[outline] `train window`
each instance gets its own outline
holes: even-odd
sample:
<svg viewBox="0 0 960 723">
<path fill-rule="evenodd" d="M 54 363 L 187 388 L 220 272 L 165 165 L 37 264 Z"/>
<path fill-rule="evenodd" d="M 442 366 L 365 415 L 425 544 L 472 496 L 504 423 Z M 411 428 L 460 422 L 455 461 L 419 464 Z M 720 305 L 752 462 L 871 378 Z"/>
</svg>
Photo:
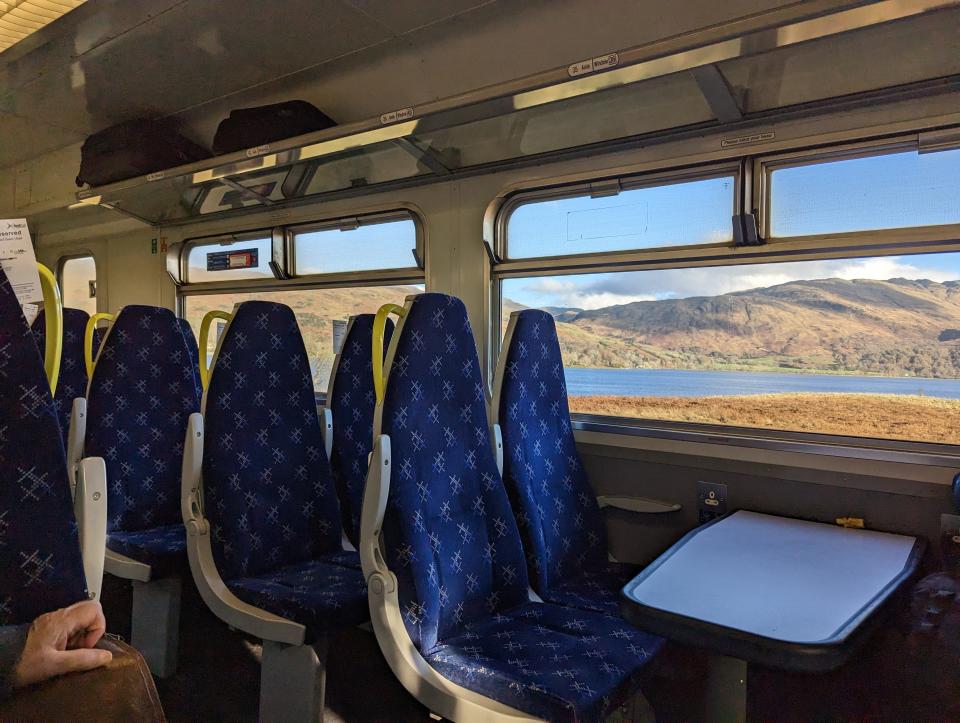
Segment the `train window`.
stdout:
<svg viewBox="0 0 960 723">
<path fill-rule="evenodd" d="M 531 306 L 547 310 L 556 319 L 572 412 L 652 419 L 935 442 L 955 442 L 960 416 L 960 252 L 949 253 L 503 279 L 501 289 L 503 331 L 511 311 Z"/>
<path fill-rule="evenodd" d="M 374 218 L 369 220 L 353 219 L 320 225 L 292 229 L 295 274 L 299 276 L 310 275 L 392 269 L 412 269 L 418 266 L 416 255 L 417 231 L 415 223 L 410 216 L 387 218 Z"/>
<path fill-rule="evenodd" d="M 203 316 L 210 310 L 232 311 L 235 304 L 253 299 L 278 302 L 290 306 L 296 315 L 310 361 L 316 392 L 325 394 L 335 354 L 335 320 L 346 322 L 352 314 L 372 313 L 385 303 L 403 304 L 407 296 L 424 291 L 422 284 L 399 284 L 387 286 L 361 286 L 280 291 L 246 291 L 186 296 L 184 306 L 185 316 L 197 335 Z M 208 340 L 207 359 L 213 358 L 218 334 L 212 331 Z"/>
<path fill-rule="evenodd" d="M 504 330 L 511 311 L 527 307 L 545 308 L 555 318 L 566 371 L 571 412 L 880 438 L 954 443 L 960 419 L 960 253 L 946 253 L 502 279 L 501 293 Z"/>
<path fill-rule="evenodd" d="M 553 193 L 548 191 L 526 199 L 508 211 L 506 222 L 506 257 L 511 259 L 562 256 L 603 252 L 618 252 L 649 248 L 729 243 L 733 240 L 731 218 L 735 212 L 736 175 L 724 174 L 715 177 L 658 179 L 638 182 L 616 181 Z"/>
<path fill-rule="evenodd" d="M 189 283 L 248 280 L 262 278 L 273 278 L 270 263 L 272 256 L 272 241 L 269 234 L 261 235 L 246 237 L 234 237 L 222 239 L 215 242 L 190 245 L 187 257 L 187 279 Z"/>
<path fill-rule="evenodd" d="M 776 161 L 767 165 L 769 202 L 768 237 L 780 238 L 944 225 L 960 223 L 960 148 L 919 154 L 915 148 L 877 154 L 836 157 Z"/>
<path fill-rule="evenodd" d="M 96 263 L 94 257 L 90 254 L 86 255 L 65 258 L 60 261 L 60 281 L 63 305 L 67 307 L 84 310 L 91 315 L 97 312 L 96 289 L 97 282 Z"/>
</svg>

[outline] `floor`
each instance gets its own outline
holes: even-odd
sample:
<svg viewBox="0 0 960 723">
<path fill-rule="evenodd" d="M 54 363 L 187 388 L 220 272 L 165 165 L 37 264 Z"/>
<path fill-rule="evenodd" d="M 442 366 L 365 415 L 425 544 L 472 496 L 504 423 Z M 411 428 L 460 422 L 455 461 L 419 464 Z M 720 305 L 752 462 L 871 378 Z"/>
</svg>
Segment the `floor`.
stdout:
<svg viewBox="0 0 960 723">
<path fill-rule="evenodd" d="M 259 642 L 228 627 L 209 612 L 192 586 L 185 584 L 181 612 L 179 664 L 177 673 L 168 679 L 155 681 L 169 723 L 192 721 L 256 721 L 259 701 Z M 331 640 L 326 689 L 326 721 L 430 721 L 428 712 L 413 699 L 395 679 L 381 656 L 373 632 L 351 628 Z M 130 584 L 105 575 L 104 606 L 109 631 L 129 640 Z"/>
<path fill-rule="evenodd" d="M 940 656 L 924 650 L 905 655 L 908 640 L 891 623 L 872 639 L 853 661 L 831 675 L 805 675 L 753 668 L 748 672 L 748 720 L 829 720 L 858 721 L 959 719 L 960 708 L 947 710 L 941 701 L 955 699 L 954 683 L 960 678 L 960 651 L 950 645 Z M 172 723 L 191 721 L 257 721 L 260 649 L 258 641 L 228 628 L 208 611 L 192 585 L 185 583 L 181 614 L 179 671 L 170 678 L 156 683 L 168 720 Z M 326 695 L 326 721 L 430 721 L 428 712 L 400 686 L 382 658 L 372 632 L 352 628 L 335 637 L 330 643 Z M 703 721 L 704 683 L 708 665 L 703 652 L 678 646 L 667 646 L 651 667 L 651 673 L 642 688 L 660 721 Z M 109 631 L 129 640 L 130 584 L 109 576 L 105 576 L 103 598 Z M 631 719 L 622 713 L 615 718 L 624 722 Z"/>
</svg>

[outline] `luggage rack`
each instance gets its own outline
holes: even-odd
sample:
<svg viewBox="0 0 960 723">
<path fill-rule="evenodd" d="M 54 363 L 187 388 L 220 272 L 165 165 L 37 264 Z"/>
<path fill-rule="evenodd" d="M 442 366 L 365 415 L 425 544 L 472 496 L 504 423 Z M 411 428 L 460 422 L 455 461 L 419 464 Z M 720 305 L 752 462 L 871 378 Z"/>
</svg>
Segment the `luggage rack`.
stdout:
<svg viewBox="0 0 960 723">
<path fill-rule="evenodd" d="M 838 10 L 825 0 L 804 3 L 805 14 L 799 19 L 784 8 L 627 50 L 609 53 L 527 78 L 412 107 L 390 110 L 380 116 L 81 191 L 71 209 L 101 206 L 153 225 L 174 225 L 212 217 L 284 206 L 399 184 L 408 185 L 446 179 L 497 167 L 536 162 L 574 152 L 593 153 L 629 142 L 676 138 L 678 134 L 723 128 L 733 133 L 797 113 L 808 113 L 843 104 L 876 102 L 876 93 L 933 93 L 955 90 L 960 83 L 960 58 L 951 55 L 949 38 L 960 31 L 960 0 L 881 0 L 870 3 L 854 2 Z M 749 79 L 789 67 L 787 60 L 808 72 L 850 63 L 870 72 L 844 73 L 839 87 L 825 88 L 826 83 L 780 82 L 775 90 L 749 87 Z M 905 67 L 889 48 L 893 26 L 929 36 L 925 57 Z M 735 136 L 728 149 L 750 144 L 749 135 Z"/>
</svg>

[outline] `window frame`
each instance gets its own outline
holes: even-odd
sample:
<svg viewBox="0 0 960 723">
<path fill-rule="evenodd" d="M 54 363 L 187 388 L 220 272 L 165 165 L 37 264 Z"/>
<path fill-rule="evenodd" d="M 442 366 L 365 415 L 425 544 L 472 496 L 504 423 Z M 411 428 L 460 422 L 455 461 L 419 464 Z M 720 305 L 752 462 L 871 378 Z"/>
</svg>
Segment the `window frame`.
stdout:
<svg viewBox="0 0 960 723">
<path fill-rule="evenodd" d="M 180 270 L 180 278 L 184 280 L 181 287 L 207 287 L 213 285 L 243 285 L 252 283 L 257 284 L 276 280 L 276 276 L 271 267 L 271 262 L 276 262 L 277 252 L 275 237 L 277 229 L 263 229 L 233 234 L 224 233 L 213 236 L 193 238 L 184 243 L 180 249 L 178 263 Z M 274 275 L 273 279 L 267 277 L 243 279 L 230 279 L 223 281 L 197 281 L 191 282 L 189 276 L 189 258 L 192 251 L 198 247 L 226 244 L 243 243 L 247 241 L 257 241 L 265 238 L 273 241 L 273 254 L 271 259 L 267 261 L 268 268 Z"/>
<path fill-rule="evenodd" d="M 301 291 L 380 286 L 407 285 L 423 285 L 427 291 L 426 271 L 423 264 L 405 269 L 374 270 L 297 276 L 292 273 L 294 269 L 293 232 L 299 230 L 325 228 L 339 228 L 343 223 L 352 221 L 385 222 L 394 219 L 412 220 L 415 226 L 418 260 L 424 260 L 426 241 L 423 221 L 419 213 L 409 209 L 393 209 L 369 213 L 337 216 L 325 219 L 233 234 L 227 233 L 185 239 L 177 251 L 176 265 L 183 283 L 176 285 L 176 312 L 178 317 L 186 319 L 186 309 L 189 297 L 221 294 L 266 293 L 281 291 Z M 189 283 L 187 264 L 190 250 L 199 245 L 214 243 L 218 239 L 229 238 L 239 240 L 262 237 L 268 232 L 273 240 L 274 261 L 280 251 L 282 263 L 278 262 L 280 277 L 270 278 Z M 315 394 L 318 404 L 325 402 L 326 389 L 316 389 Z"/>
<path fill-rule="evenodd" d="M 405 280 L 417 273 L 423 276 L 424 242 L 423 226 L 418 215 L 408 210 L 399 210 L 340 217 L 291 225 L 284 228 L 287 262 L 291 278 L 310 280 L 314 279 L 326 281 L 332 279 L 342 279 L 347 282 L 352 281 L 358 278 L 391 280 L 396 279 Z M 295 238 L 297 234 L 339 229 L 344 230 L 352 230 L 367 226 L 407 220 L 414 222 L 415 246 L 411 249 L 412 265 L 407 267 L 313 274 L 298 274 L 297 270 Z"/>
<path fill-rule="evenodd" d="M 954 149 L 947 145 L 926 149 L 921 141 L 921 134 L 914 134 L 882 140 L 869 140 L 820 148 L 795 150 L 763 155 L 753 159 L 753 197 L 756 201 L 755 208 L 759 232 L 769 245 L 804 242 L 825 242 L 851 244 L 866 241 L 874 243 L 878 241 L 891 243 L 906 242 L 950 241 L 960 239 L 960 223 L 919 226 L 907 226 L 894 228 L 778 237 L 771 236 L 771 195 L 772 189 L 771 174 L 777 170 L 788 168 L 826 164 L 834 162 L 887 155 L 907 151 L 934 153 Z M 960 142 L 954 146 L 960 150 Z"/>
<path fill-rule="evenodd" d="M 522 204 L 586 193 L 596 184 L 618 180 L 598 174 L 597 179 L 511 190 L 494 213 L 494 252 L 490 272 L 490 310 L 487 330 L 491 380 L 501 351 L 503 315 L 503 281 L 516 278 L 740 265 L 757 265 L 795 261 L 866 258 L 920 254 L 960 252 L 960 225 L 923 226 L 770 239 L 766 231 L 769 221 L 770 185 L 767 173 L 777 168 L 802 162 L 813 163 L 913 149 L 922 151 L 921 134 L 914 133 L 893 138 L 802 148 L 677 169 L 656 170 L 640 176 L 652 182 L 708 177 L 736 163 L 738 171 L 735 193 L 738 212 L 755 215 L 762 245 L 738 245 L 736 241 L 724 243 L 665 247 L 623 252 L 608 252 L 514 260 L 506 257 L 508 216 Z M 579 431 L 751 447 L 781 451 L 799 451 L 843 457 L 869 458 L 914 464 L 956 464 L 960 454 L 960 444 L 838 435 L 825 433 L 577 413 L 572 415 L 574 429 Z"/>
<path fill-rule="evenodd" d="M 325 288 L 401 284 L 416 279 L 415 283 L 425 283 L 425 235 L 423 222 L 419 214 L 409 209 L 392 209 L 368 213 L 336 216 L 313 221 L 233 233 L 226 233 L 188 238 L 179 246 L 176 264 L 182 283 L 178 284 L 177 297 L 206 293 L 228 293 L 249 290 L 292 290 L 302 288 Z M 412 220 L 415 227 L 417 259 L 421 264 L 399 269 L 382 269 L 316 274 L 297 275 L 296 270 L 294 237 L 295 233 L 389 222 L 393 220 Z M 263 238 L 268 235 L 273 241 L 273 261 L 277 267 L 273 278 L 194 282 L 189 281 L 188 262 L 190 251 L 198 246 L 217 243 L 219 239 L 238 241 Z"/>
<path fill-rule="evenodd" d="M 667 169 L 644 173 L 601 177 L 587 181 L 527 189 L 510 194 L 498 210 L 495 225 L 495 254 L 498 260 L 517 268 L 548 264 L 576 266 L 585 263 L 595 265 L 598 259 L 611 264 L 629 263 L 676 253 L 698 254 L 710 249 L 723 249 L 729 246 L 729 242 L 717 242 L 702 244 L 689 244 L 620 251 L 608 251 L 537 257 L 511 258 L 509 254 L 508 228 L 511 215 L 522 206 L 545 201 L 588 196 L 602 197 L 616 195 L 613 190 L 618 192 L 671 185 L 679 185 L 687 182 L 732 176 L 734 180 L 733 201 L 731 216 L 740 212 L 744 186 L 744 167 L 740 158 L 730 161 L 677 169 Z"/>
<path fill-rule="evenodd" d="M 63 275 L 67 262 L 74 260 L 89 258 L 93 260 L 94 264 L 94 277 L 96 292 L 93 298 L 95 307 L 99 312 L 100 308 L 100 288 L 98 266 L 95 254 L 91 251 L 84 249 L 59 256 L 56 263 L 55 270 L 55 276 L 60 292 L 62 301 L 64 296 L 64 284 Z"/>
</svg>

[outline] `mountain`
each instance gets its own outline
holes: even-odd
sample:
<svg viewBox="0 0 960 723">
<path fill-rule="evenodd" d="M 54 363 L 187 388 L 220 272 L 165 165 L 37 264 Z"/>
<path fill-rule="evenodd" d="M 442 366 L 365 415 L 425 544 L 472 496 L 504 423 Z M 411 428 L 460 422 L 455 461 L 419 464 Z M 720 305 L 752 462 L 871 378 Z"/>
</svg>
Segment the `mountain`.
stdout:
<svg viewBox="0 0 960 723">
<path fill-rule="evenodd" d="M 199 330 L 201 319 L 208 311 L 216 309 L 231 311 L 236 303 L 251 299 L 261 299 L 285 304 L 291 307 L 296 316 L 314 372 L 315 381 L 319 389 L 325 389 L 334 356 L 332 341 L 332 319 L 347 320 L 351 314 L 376 312 L 379 307 L 386 303 L 403 304 L 407 295 L 421 292 L 416 286 L 380 286 L 330 289 L 299 290 L 253 293 L 203 295 L 189 296 L 186 301 L 186 316 L 197 334 Z M 215 329 L 212 329 L 208 341 L 208 352 L 212 354 L 216 345 Z"/>
<path fill-rule="evenodd" d="M 645 301 L 558 315 L 558 332 L 568 364 L 575 366 L 636 367 L 703 369 L 789 369 L 836 372 L 872 372 L 894 375 L 960 377 L 960 281 L 938 282 L 897 278 L 888 280 L 857 280 L 829 279 L 793 282 L 715 296 Z"/>
</svg>

